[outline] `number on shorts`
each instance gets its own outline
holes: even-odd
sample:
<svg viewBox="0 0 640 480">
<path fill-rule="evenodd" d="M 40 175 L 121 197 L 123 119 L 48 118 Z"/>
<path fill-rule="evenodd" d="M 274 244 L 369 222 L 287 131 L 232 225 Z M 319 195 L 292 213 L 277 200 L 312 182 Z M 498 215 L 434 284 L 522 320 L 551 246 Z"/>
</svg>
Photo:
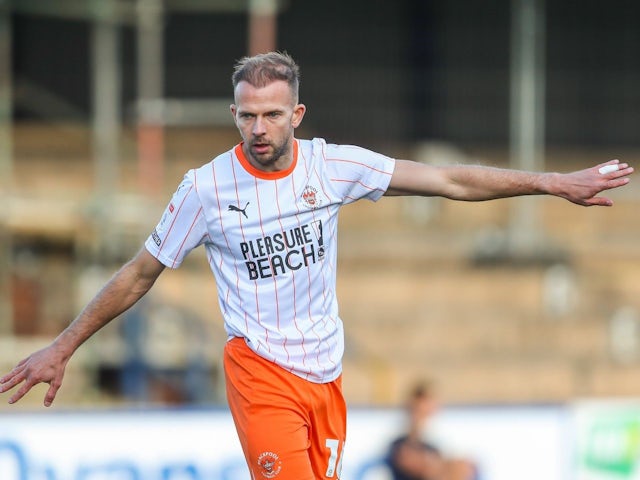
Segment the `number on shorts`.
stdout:
<svg viewBox="0 0 640 480">
<path fill-rule="evenodd" d="M 332 478 L 337 475 L 339 478 L 341 471 L 342 463 L 342 459 L 341 452 L 338 451 L 340 442 L 336 439 L 326 439 L 325 445 L 330 451 L 330 456 L 328 462 L 325 477 Z"/>
</svg>

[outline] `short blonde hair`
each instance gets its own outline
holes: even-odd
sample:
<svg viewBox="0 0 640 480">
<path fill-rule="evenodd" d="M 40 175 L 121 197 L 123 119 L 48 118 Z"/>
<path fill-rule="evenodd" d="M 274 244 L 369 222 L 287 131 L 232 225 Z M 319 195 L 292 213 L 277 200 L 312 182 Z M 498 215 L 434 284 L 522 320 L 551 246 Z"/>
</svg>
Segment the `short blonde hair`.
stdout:
<svg viewBox="0 0 640 480">
<path fill-rule="evenodd" d="M 300 79 L 299 67 L 290 55 L 285 52 L 269 52 L 267 53 L 243 57 L 236 63 L 232 77 L 232 83 L 234 90 L 241 81 L 245 81 L 257 88 L 261 88 L 275 81 L 281 80 L 287 82 L 297 102 Z"/>
</svg>

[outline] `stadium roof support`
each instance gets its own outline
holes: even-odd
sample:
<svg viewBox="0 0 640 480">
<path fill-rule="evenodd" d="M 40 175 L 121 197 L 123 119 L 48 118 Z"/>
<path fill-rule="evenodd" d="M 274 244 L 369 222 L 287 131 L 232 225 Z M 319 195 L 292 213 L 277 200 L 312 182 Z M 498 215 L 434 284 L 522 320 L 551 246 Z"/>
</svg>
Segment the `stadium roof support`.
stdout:
<svg viewBox="0 0 640 480">
<path fill-rule="evenodd" d="M 12 104 L 11 100 L 12 92 L 11 50 L 12 42 L 12 34 L 9 8 L 6 2 L 0 0 L 0 157 L 0 335 L 7 335 L 12 328 L 12 305 L 11 284 L 12 244 L 10 231 L 7 225 L 10 213 L 11 189 L 13 176 L 12 151 Z"/>
<path fill-rule="evenodd" d="M 92 53 L 93 83 L 92 87 L 93 101 L 93 141 L 96 186 L 99 196 L 108 195 L 116 187 L 118 175 L 116 169 L 119 154 L 118 150 L 121 112 L 120 106 L 121 86 L 120 37 L 117 24 L 111 21 L 109 16 L 94 19 L 92 27 Z"/>
<path fill-rule="evenodd" d="M 544 0 L 512 0 L 511 40 L 510 145 L 512 167 L 530 171 L 539 171 L 544 168 L 545 118 L 544 100 L 545 96 L 545 57 L 544 53 L 545 39 Z M 509 226 L 508 238 L 511 254 L 518 256 L 535 254 L 541 240 L 538 213 L 538 199 L 532 196 L 514 199 Z"/>
<path fill-rule="evenodd" d="M 276 49 L 277 13 L 278 4 L 277 0 L 250 0 L 249 7 L 248 49 L 250 55 L 271 51 Z"/>
<path fill-rule="evenodd" d="M 164 179 L 164 110 L 163 106 L 165 69 L 164 60 L 164 35 L 163 20 L 165 13 L 162 0 L 137 0 L 137 135 L 138 157 L 138 174 L 140 189 L 146 196 L 157 197 L 161 191 Z"/>
</svg>

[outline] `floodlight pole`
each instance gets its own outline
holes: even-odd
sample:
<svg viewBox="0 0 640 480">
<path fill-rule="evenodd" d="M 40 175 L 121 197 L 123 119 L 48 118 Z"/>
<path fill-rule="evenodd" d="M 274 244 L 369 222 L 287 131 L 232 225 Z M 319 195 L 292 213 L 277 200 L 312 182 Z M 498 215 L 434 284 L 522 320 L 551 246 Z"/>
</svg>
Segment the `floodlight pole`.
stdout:
<svg viewBox="0 0 640 480">
<path fill-rule="evenodd" d="M 94 175 L 96 187 L 96 215 L 94 219 L 97 225 L 99 255 L 110 255 L 111 250 L 118 249 L 109 239 L 111 235 L 111 207 L 110 203 L 113 199 L 118 187 L 118 167 L 121 120 L 121 70 L 119 22 L 112 8 L 114 4 L 110 1 L 92 3 L 95 7 L 92 28 L 93 94 L 93 119 L 92 123 L 93 139 Z"/>
<path fill-rule="evenodd" d="M 12 112 L 12 63 L 11 59 L 12 43 L 12 34 L 9 1 L 0 0 L 0 336 L 7 336 L 11 334 L 13 329 L 12 272 L 12 260 L 13 254 L 11 230 L 9 224 L 9 217 L 11 213 L 11 195 L 13 176 Z"/>
<path fill-rule="evenodd" d="M 544 168 L 545 90 L 545 57 L 544 53 L 545 41 L 544 0 L 512 0 L 511 52 L 510 135 L 511 165 L 515 168 L 530 171 L 539 171 Z M 538 213 L 538 199 L 530 195 L 512 200 L 514 207 L 511 213 L 508 236 L 510 250 L 515 256 L 533 254 L 541 240 Z"/>
<path fill-rule="evenodd" d="M 141 191 L 146 195 L 155 199 L 161 194 L 164 181 L 164 105 L 163 101 L 164 93 L 164 32 L 163 27 L 164 9 L 162 0 L 138 0 L 136 4 L 137 20 L 137 131 L 138 161 L 138 174 Z"/>
<path fill-rule="evenodd" d="M 253 55 L 272 51 L 276 49 L 277 18 L 278 0 L 249 0 L 249 7 L 248 45 L 249 55 Z"/>
</svg>

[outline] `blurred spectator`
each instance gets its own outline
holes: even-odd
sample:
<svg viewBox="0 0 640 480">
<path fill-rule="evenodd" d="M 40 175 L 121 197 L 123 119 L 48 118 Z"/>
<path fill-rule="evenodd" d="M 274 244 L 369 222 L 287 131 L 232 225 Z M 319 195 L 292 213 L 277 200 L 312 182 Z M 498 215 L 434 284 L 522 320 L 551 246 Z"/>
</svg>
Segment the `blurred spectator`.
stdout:
<svg viewBox="0 0 640 480">
<path fill-rule="evenodd" d="M 438 409 L 438 402 L 433 391 L 433 386 L 429 383 L 424 382 L 418 384 L 411 390 L 406 406 L 408 424 L 406 432 L 391 443 L 388 453 L 387 461 L 393 480 L 478 480 L 479 476 L 475 465 L 470 460 L 450 457 L 435 443 L 426 435 L 428 424 Z"/>
</svg>

